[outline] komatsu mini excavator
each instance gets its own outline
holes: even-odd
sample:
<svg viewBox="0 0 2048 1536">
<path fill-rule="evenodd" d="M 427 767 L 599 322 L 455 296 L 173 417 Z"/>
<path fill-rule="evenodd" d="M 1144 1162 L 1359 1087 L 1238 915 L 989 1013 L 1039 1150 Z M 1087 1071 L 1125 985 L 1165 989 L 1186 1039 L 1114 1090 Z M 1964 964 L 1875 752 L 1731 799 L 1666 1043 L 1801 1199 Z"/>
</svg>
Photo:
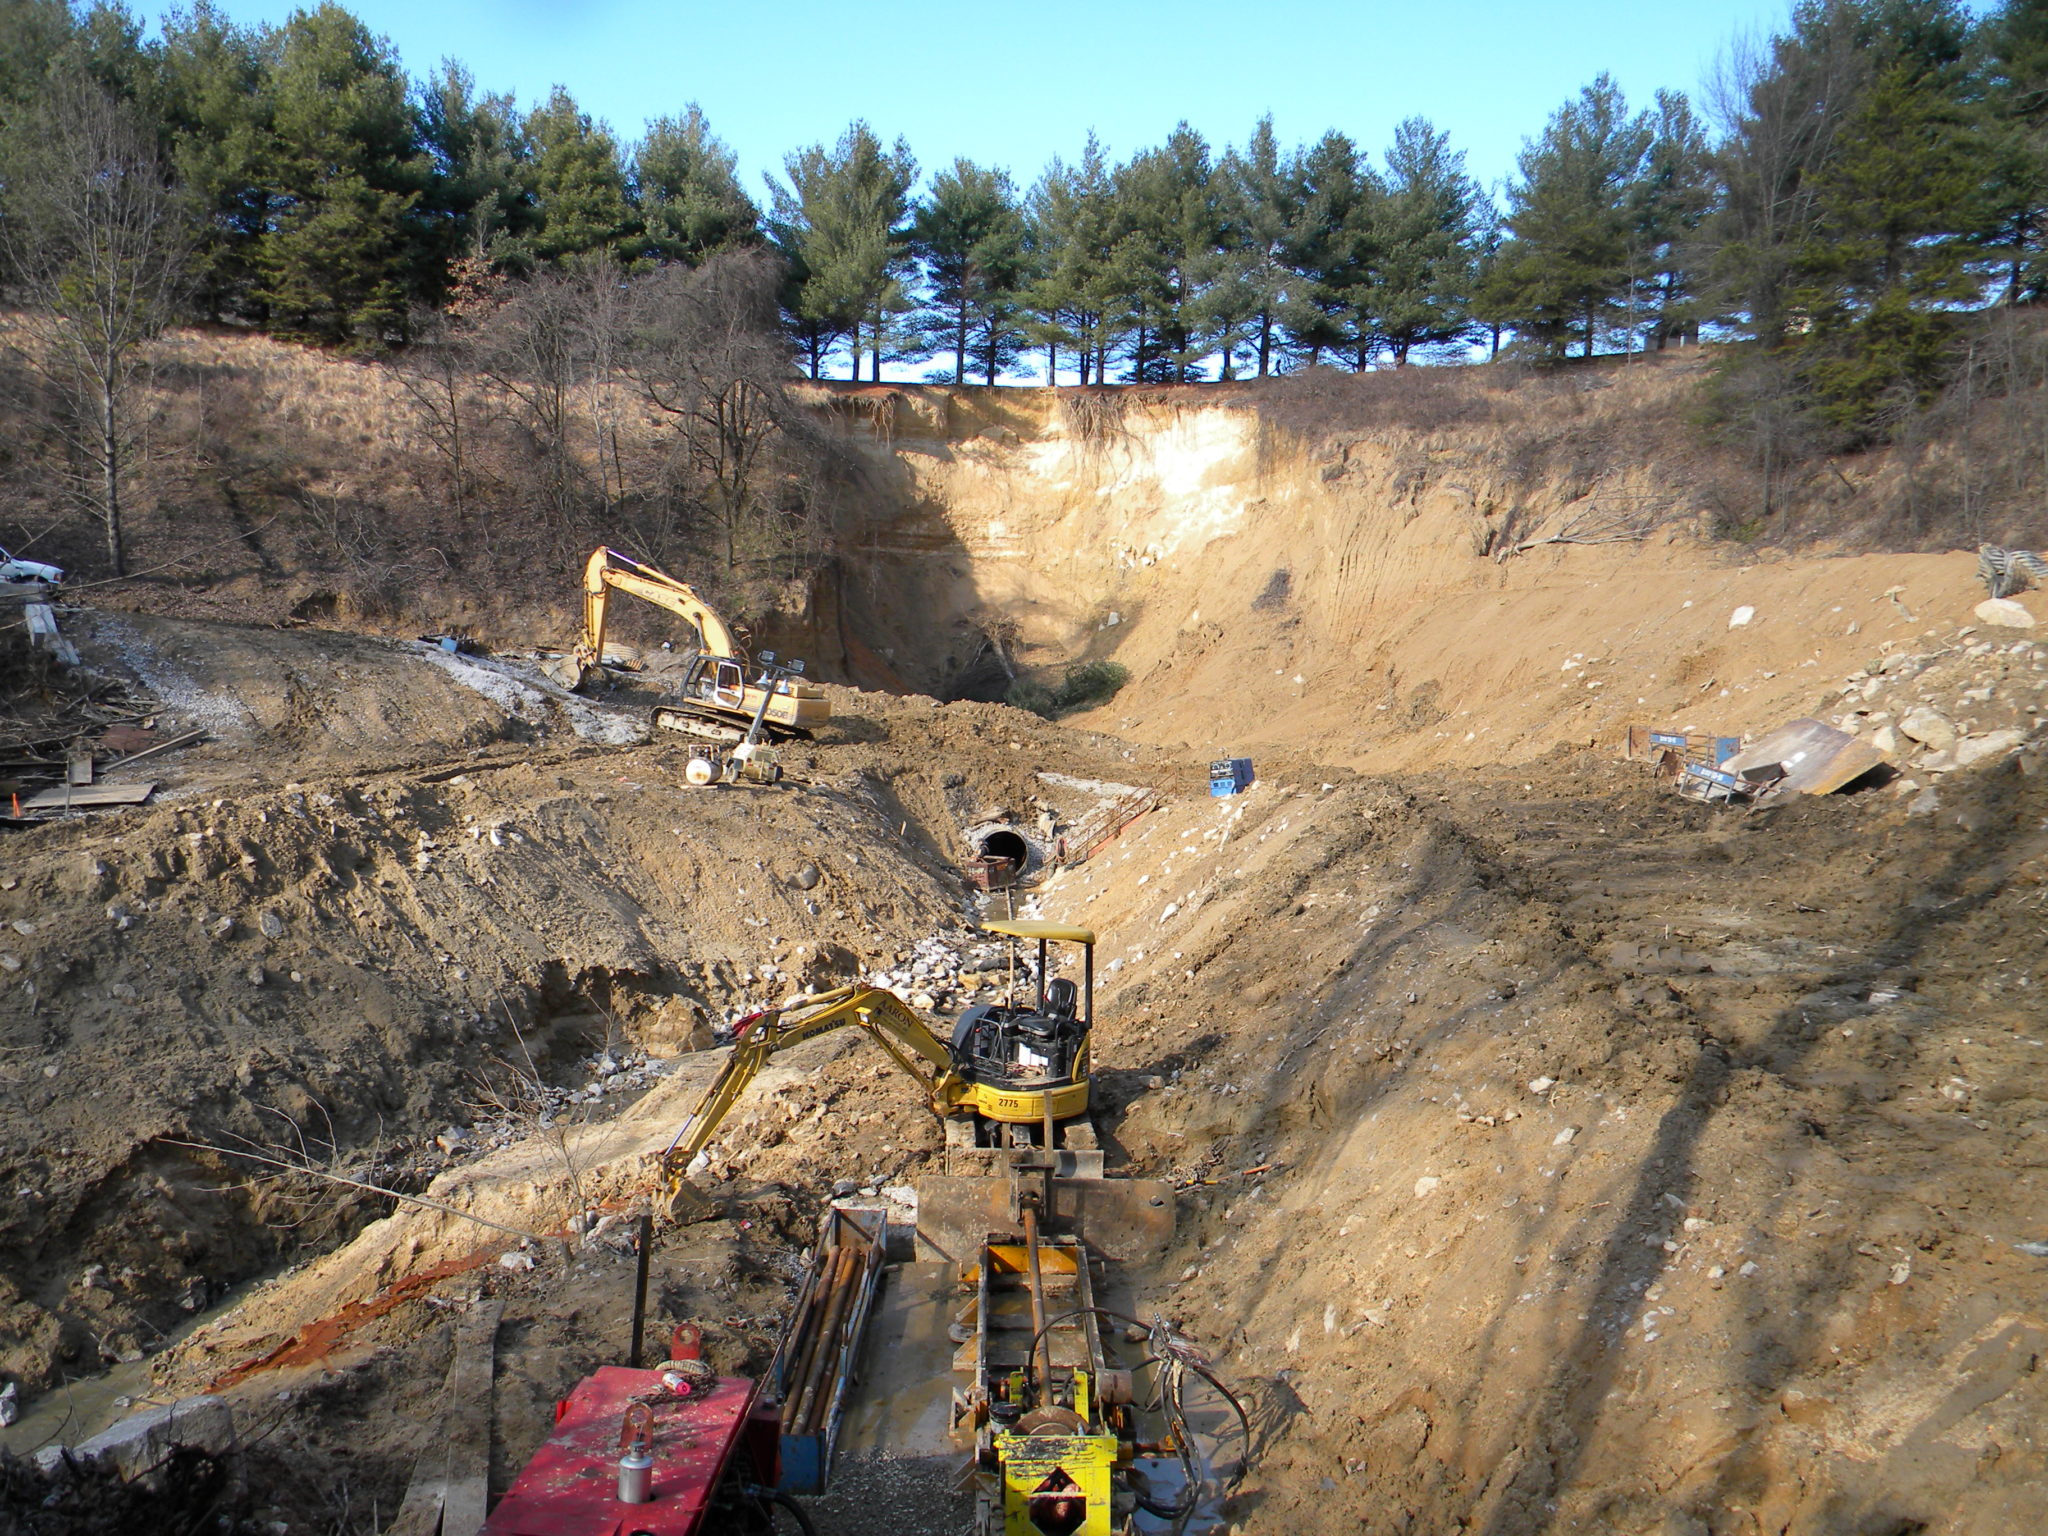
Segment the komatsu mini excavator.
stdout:
<svg viewBox="0 0 2048 1536">
<path fill-rule="evenodd" d="M 1140 1251 L 1171 1230 L 1171 1212 L 1151 1182 L 1103 1178 L 1103 1157 L 1089 1113 L 1089 1042 L 1093 1024 L 1093 932 L 1083 928 L 1041 920 L 989 919 L 983 929 L 1013 940 L 1006 1001 L 967 1008 L 946 1037 L 939 1034 L 894 993 L 880 987 L 848 986 L 810 998 L 795 1008 L 766 1010 L 740 1021 L 730 1055 L 682 1124 L 661 1160 L 671 1211 L 682 1216 L 703 1203 L 687 1183 L 687 1172 L 753 1078 L 778 1052 L 842 1027 L 861 1027 L 918 1083 L 946 1133 L 946 1175 L 927 1178 L 920 1230 L 979 1242 L 994 1212 L 1008 1211 L 1021 1184 L 1044 1185 L 1063 1217 L 1116 1235 L 1106 1246 Z M 1077 943 L 1082 949 L 1081 982 L 1047 974 L 1048 944 Z M 1020 995 L 1017 941 L 1036 945 L 1035 988 Z"/>
<path fill-rule="evenodd" d="M 573 652 L 542 667 L 551 678 L 572 691 L 584 690 L 602 673 L 609 598 L 613 590 L 629 593 L 684 618 L 699 638 L 678 696 L 654 706 L 655 725 L 713 741 L 782 740 L 807 736 L 830 718 L 830 705 L 822 688 L 803 679 L 801 661 L 778 663 L 772 651 L 749 660 L 731 626 L 689 586 L 663 572 L 603 546 L 592 553 L 585 568 L 583 632 Z"/>
<path fill-rule="evenodd" d="M 1015 1001 L 1015 951 L 1009 1001 L 968 1008 L 946 1040 L 894 993 L 881 987 L 845 986 L 805 1000 L 798 1009 L 768 1009 L 739 1021 L 728 1060 L 680 1127 L 662 1162 L 671 1179 L 679 1179 L 755 1076 L 778 1052 L 845 1026 L 862 1027 L 921 1086 L 932 1109 L 949 1124 L 949 1144 L 965 1147 L 1057 1147 L 1093 1128 L 1088 1121 L 1088 1049 L 1093 1020 L 1093 933 L 1086 929 L 1037 920 L 989 920 L 985 931 L 1038 944 L 1036 999 L 1026 1004 Z M 1082 984 L 1044 975 L 1047 945 L 1060 940 L 1080 944 L 1084 955 Z"/>
</svg>

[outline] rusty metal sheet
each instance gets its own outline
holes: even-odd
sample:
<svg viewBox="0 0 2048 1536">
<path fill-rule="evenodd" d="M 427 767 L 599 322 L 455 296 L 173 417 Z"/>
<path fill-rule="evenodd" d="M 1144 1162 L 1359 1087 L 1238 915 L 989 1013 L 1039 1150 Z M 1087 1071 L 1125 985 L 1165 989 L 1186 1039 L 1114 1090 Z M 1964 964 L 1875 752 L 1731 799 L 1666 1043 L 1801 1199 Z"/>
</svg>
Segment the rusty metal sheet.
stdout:
<svg viewBox="0 0 2048 1536">
<path fill-rule="evenodd" d="M 1147 1262 L 1158 1259 L 1172 1239 L 1175 1217 L 1172 1187 L 1163 1180 L 1056 1178 L 1051 1181 L 1051 1209 L 1045 1222 L 1048 1230 L 1075 1233 L 1092 1249 L 1117 1262 Z M 992 1235 L 1015 1237 L 1021 1230 L 1016 1216 L 1020 1191 L 1037 1183 L 1010 1177 L 963 1177 L 939 1175 L 917 1180 L 919 1254 L 964 1265 Z"/>
<path fill-rule="evenodd" d="M 1733 757 L 1722 766 L 1734 774 L 1776 766 L 1782 768 L 1784 776 L 1772 785 L 1772 794 L 1802 793 L 1821 796 L 1839 789 L 1890 759 L 1868 742 L 1810 718 L 1800 718 L 1779 727 Z"/>
<path fill-rule="evenodd" d="M 43 791 L 22 803 L 25 810 L 38 810 L 139 804 L 148 799 L 156 787 L 154 781 L 140 784 L 112 784 L 104 783 L 80 787 L 67 785 Z"/>
</svg>

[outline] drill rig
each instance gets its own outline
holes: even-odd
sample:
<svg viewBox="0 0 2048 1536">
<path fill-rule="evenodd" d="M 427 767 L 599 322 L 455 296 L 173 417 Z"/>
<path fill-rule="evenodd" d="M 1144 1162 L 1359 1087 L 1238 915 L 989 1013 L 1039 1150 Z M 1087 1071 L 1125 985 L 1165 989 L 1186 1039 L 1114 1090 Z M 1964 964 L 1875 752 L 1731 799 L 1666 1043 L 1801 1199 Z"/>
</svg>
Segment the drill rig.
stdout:
<svg viewBox="0 0 2048 1536">
<path fill-rule="evenodd" d="M 609 597 L 614 590 L 633 595 L 684 618 L 699 638 L 678 695 L 653 707 L 654 725 L 709 740 L 748 744 L 805 737 L 830 718 L 830 705 L 822 688 L 803 679 L 801 661 L 779 662 L 771 651 L 749 660 L 733 628 L 689 586 L 666 573 L 602 546 L 585 562 L 583 631 L 573 653 L 542 665 L 550 678 L 573 691 L 584 691 L 603 671 Z"/>
<path fill-rule="evenodd" d="M 1214 1476 L 1197 1449 L 1215 1438 L 1200 1419 L 1228 1404 L 1227 1437 L 1251 1441 L 1247 1416 L 1193 1344 L 1157 1316 L 1146 1324 L 1105 1307 L 1095 1277 L 1103 1260 L 1156 1258 L 1172 1235 L 1172 1191 L 1164 1182 L 1105 1177 L 1089 1113 L 1094 934 L 1083 927 L 1033 920 L 988 920 L 983 929 L 1010 941 L 1009 983 L 1001 1001 L 969 1007 L 943 1033 L 887 989 L 854 985 L 742 1019 L 727 1057 L 661 1158 L 672 1220 L 704 1206 L 686 1176 L 754 1077 L 782 1050 L 847 1026 L 864 1029 L 918 1087 L 946 1128 L 945 1173 L 917 1179 L 916 1251 L 924 1261 L 884 1269 L 894 1216 L 854 1201 L 830 1207 L 768 1374 L 758 1382 L 695 1376 L 678 1388 L 684 1351 L 652 1372 L 607 1367 L 560 1407 L 556 1432 L 492 1519 L 488 1536 L 558 1536 L 569 1529 L 674 1533 L 753 1530 L 767 1503 L 824 1490 L 843 1417 L 856 1397 L 893 1402 L 886 1379 L 895 1367 L 923 1386 L 951 1366 L 950 1408 L 937 1428 L 943 1444 L 968 1455 L 959 1487 L 974 1494 L 973 1536 L 1136 1536 L 1163 1521 L 1177 1529 L 1236 1484 Z M 862 1352 L 870 1311 L 901 1290 L 898 1307 L 946 1320 L 937 1359 Z M 609 1457 L 617 1454 L 619 1475 L 646 1467 L 645 1505 L 612 1501 Z M 1080 981 L 1048 974 L 1049 945 L 1080 945 Z M 1037 946 L 1037 966 L 1021 963 L 1024 945 Z"/>
</svg>

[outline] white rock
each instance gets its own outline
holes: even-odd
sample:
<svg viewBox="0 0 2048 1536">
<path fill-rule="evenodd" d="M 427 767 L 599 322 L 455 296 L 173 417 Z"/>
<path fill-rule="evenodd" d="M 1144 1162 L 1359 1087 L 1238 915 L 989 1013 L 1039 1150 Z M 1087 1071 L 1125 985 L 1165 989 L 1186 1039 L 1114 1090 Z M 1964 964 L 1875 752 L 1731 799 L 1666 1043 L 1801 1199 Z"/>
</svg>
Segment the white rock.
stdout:
<svg viewBox="0 0 2048 1536">
<path fill-rule="evenodd" d="M 123 1419 L 72 1449 L 74 1459 L 109 1461 L 125 1479 L 159 1465 L 173 1448 L 191 1446 L 217 1454 L 227 1451 L 236 1441 L 232 1411 L 222 1398 L 198 1394 Z"/>
<path fill-rule="evenodd" d="M 1556 1084 L 1556 1080 L 1548 1076 L 1541 1076 L 1529 1082 L 1528 1087 L 1531 1092 L 1540 1095 L 1549 1092 Z"/>
<path fill-rule="evenodd" d="M 1745 605 L 1736 608 L 1730 616 L 1728 627 L 1732 629 L 1746 626 L 1755 618 L 1756 610 L 1753 606 Z"/>
<path fill-rule="evenodd" d="M 1966 767 L 1991 757 L 2002 755 L 2021 745 L 2025 739 L 2025 732 L 2017 729 L 2006 729 L 1964 738 L 1955 744 L 1953 753 L 1958 767 Z"/>
<path fill-rule="evenodd" d="M 1417 1179 L 1414 1186 L 1414 1193 L 1417 1198 L 1425 1197 L 1438 1188 L 1442 1181 L 1438 1176 L 1425 1175 Z"/>
<path fill-rule="evenodd" d="M 1895 726 L 1886 725 L 1874 730 L 1869 742 L 1874 748 L 1888 756 L 1894 755 L 1900 750 L 1900 735 Z"/>
<path fill-rule="evenodd" d="M 498 1263 L 500 1267 L 509 1272 L 516 1273 L 531 1272 L 535 1267 L 535 1261 L 529 1253 L 513 1250 L 501 1254 Z"/>
<path fill-rule="evenodd" d="M 1954 744 L 1957 734 L 1954 725 L 1942 713 L 1921 705 L 1908 712 L 1899 725 L 1900 731 L 1905 735 L 1937 751 L 1944 751 Z"/>
<path fill-rule="evenodd" d="M 264 936 L 273 939 L 281 938 L 285 930 L 283 919 L 275 912 L 266 910 L 259 916 L 259 926 Z"/>
<path fill-rule="evenodd" d="M 1570 1144 L 1575 1138 L 1577 1134 L 1577 1127 L 1566 1126 L 1557 1133 L 1553 1140 L 1553 1146 L 1564 1146 Z"/>
<path fill-rule="evenodd" d="M 2036 620 L 2029 610 L 2019 602 L 2009 598 L 2001 598 L 1982 601 L 1972 610 L 1979 621 L 1992 626 L 2022 629 L 2034 628 Z"/>
</svg>

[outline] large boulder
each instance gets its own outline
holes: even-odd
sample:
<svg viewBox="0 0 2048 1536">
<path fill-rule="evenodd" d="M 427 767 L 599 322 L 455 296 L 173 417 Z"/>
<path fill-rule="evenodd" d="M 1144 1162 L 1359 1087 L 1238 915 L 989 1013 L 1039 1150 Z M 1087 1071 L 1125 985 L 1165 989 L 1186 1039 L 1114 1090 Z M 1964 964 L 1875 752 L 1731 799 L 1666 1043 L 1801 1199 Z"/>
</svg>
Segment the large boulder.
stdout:
<svg viewBox="0 0 2048 1536">
<path fill-rule="evenodd" d="M 199 1394 L 133 1414 L 70 1449 L 72 1459 L 105 1461 L 127 1480 L 152 1471 L 180 1447 L 191 1447 L 221 1455 L 235 1444 L 233 1413 L 224 1398 Z M 63 1460 L 64 1448 L 53 1445 L 38 1452 L 35 1459 L 39 1467 L 53 1467 Z"/>
<path fill-rule="evenodd" d="M 1952 722 L 1938 711 L 1926 706 L 1919 706 L 1908 712 L 1898 725 L 1900 732 L 1934 751 L 1944 752 L 1954 745 L 1958 734 Z"/>
<path fill-rule="evenodd" d="M 2029 629 L 2035 626 L 2036 620 L 2029 610 L 2020 603 L 2009 598 L 1993 598 L 1979 603 L 1973 611 L 1977 619 L 1987 625 L 2019 629 Z"/>
<path fill-rule="evenodd" d="M 1955 743 L 1953 754 L 1959 767 L 1965 767 L 2009 752 L 2024 743 L 2026 732 L 2016 729 L 2005 729 L 1966 737 Z"/>
</svg>

